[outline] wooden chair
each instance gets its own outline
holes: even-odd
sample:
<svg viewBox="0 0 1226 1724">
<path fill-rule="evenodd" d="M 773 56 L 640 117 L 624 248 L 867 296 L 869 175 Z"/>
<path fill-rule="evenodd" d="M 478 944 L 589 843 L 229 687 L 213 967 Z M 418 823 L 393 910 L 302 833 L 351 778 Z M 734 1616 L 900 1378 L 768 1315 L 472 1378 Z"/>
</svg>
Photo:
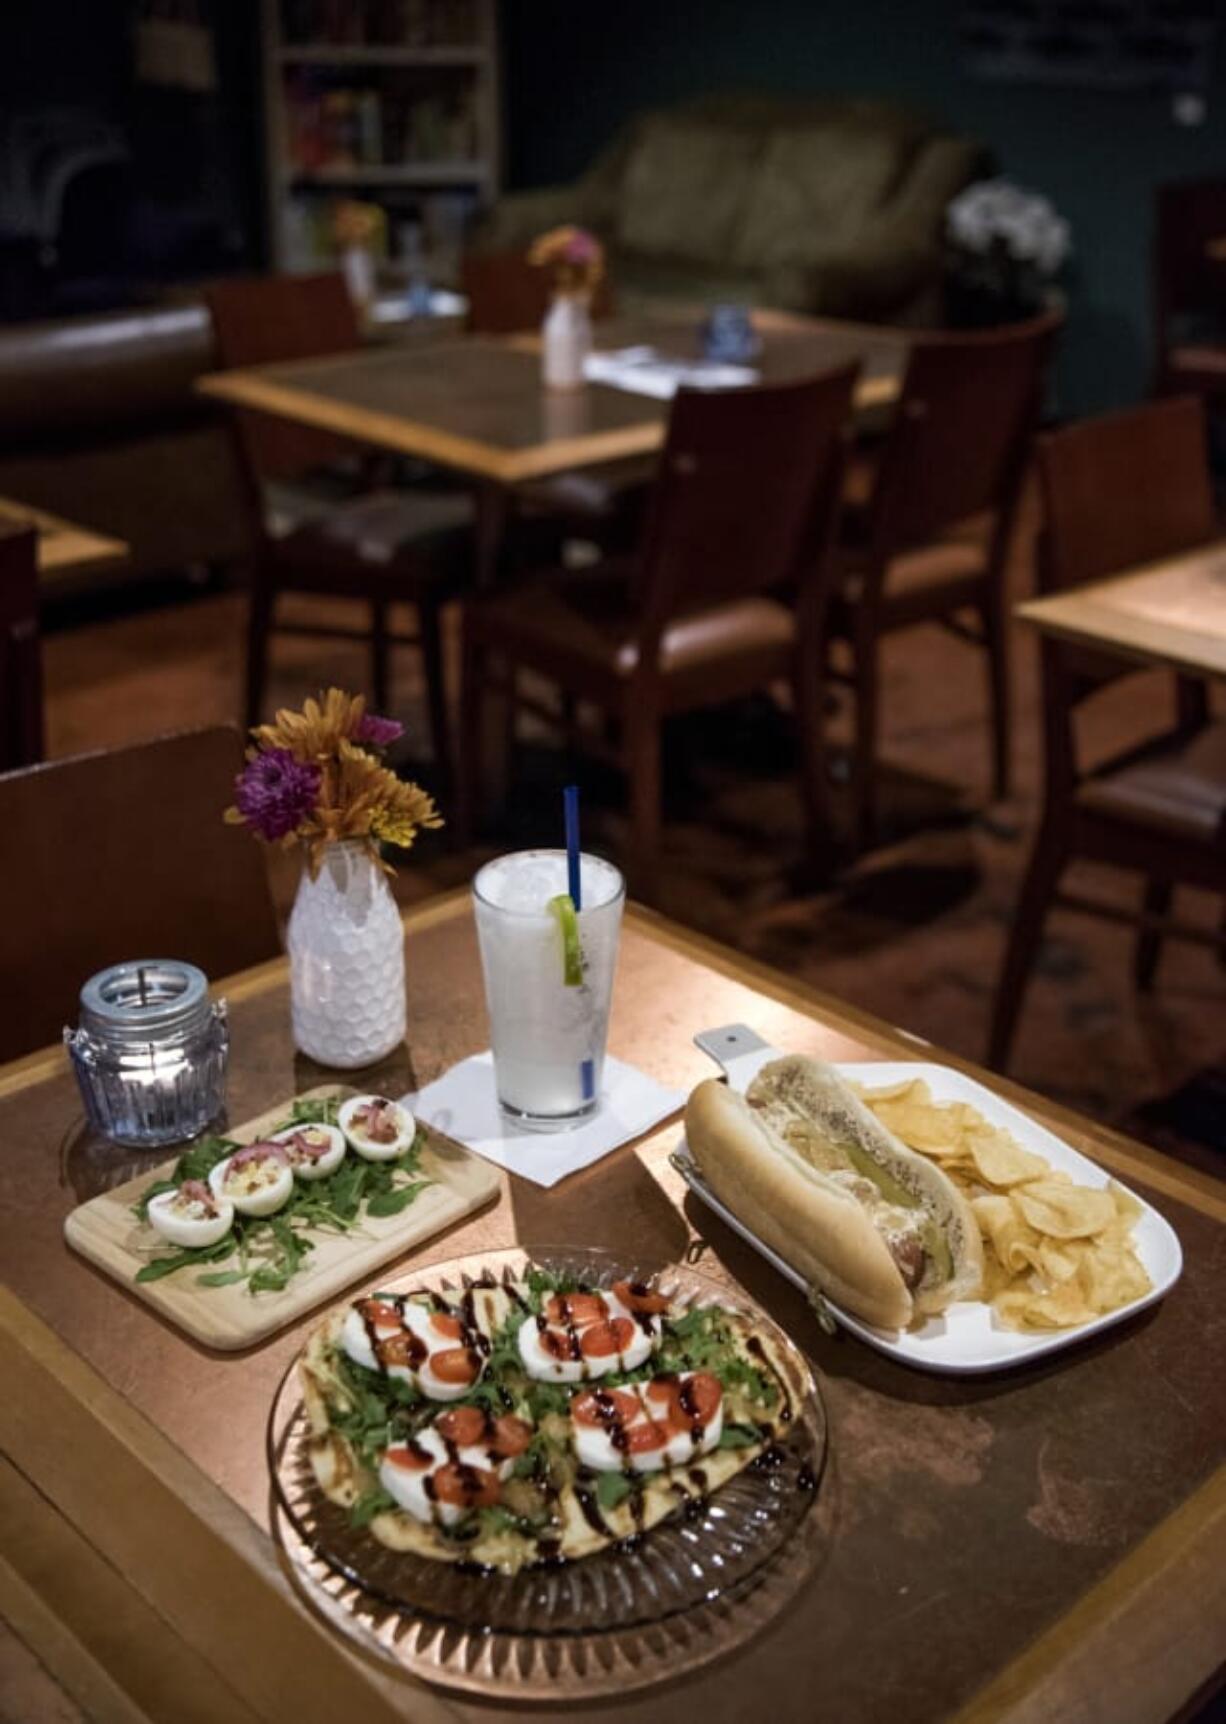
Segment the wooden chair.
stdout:
<svg viewBox="0 0 1226 1724">
<path fill-rule="evenodd" d="M 1176 883 L 1226 891 L 1226 724 L 1209 722 L 1203 685 L 1176 678 L 1175 723 L 1163 733 L 1091 769 L 1083 763 L 1075 730 L 1079 709 L 1104 687 L 1137 670 L 1121 659 L 1042 637 L 1046 781 L 1043 814 L 1017 908 L 995 1000 L 988 1059 L 1003 1070 L 1048 909 L 1056 903 L 1139 926 L 1134 975 L 1141 988 L 1151 986 L 1163 933 L 1215 944 L 1214 934 L 1172 922 L 1167 915 Z M 1037 451 L 1047 514 L 1038 567 L 1043 589 L 1060 589 L 1208 543 L 1217 533 L 1207 460 L 1203 407 L 1191 399 L 1172 399 L 1042 436 Z M 1057 890 L 1063 870 L 1076 857 L 1134 870 L 1146 880 L 1142 904 L 1135 915 Z"/>
<path fill-rule="evenodd" d="M 491 693 L 513 694 L 516 670 L 532 670 L 570 698 L 593 706 L 616 727 L 613 744 L 597 733 L 582 739 L 596 754 L 607 754 L 628 773 L 631 811 L 630 871 L 635 892 L 649 901 L 656 894 L 661 817 L 661 731 L 664 718 L 741 696 L 785 677 L 793 682 L 803 747 L 805 804 L 812 833 L 827 831 L 818 650 L 826 595 L 826 558 L 856 367 L 849 367 L 812 381 L 717 393 L 681 390 L 674 402 L 641 550 L 636 560 L 609 560 L 591 571 L 555 574 L 506 596 L 470 600 L 463 612 L 463 724 L 460 822 L 468 830 L 480 787 L 483 704 Z M 796 608 L 779 595 L 793 579 L 800 582 Z"/>
<path fill-rule="evenodd" d="M 992 722 L 993 794 L 1007 795 L 1010 773 L 1010 708 L 1005 564 L 1033 430 L 1040 410 L 1047 364 L 1062 316 L 1054 313 L 989 333 L 949 334 L 917 340 L 911 352 L 898 405 L 863 506 L 847 511 L 841 549 L 841 593 L 830 612 L 830 634 L 850 647 L 851 673 L 830 673 L 853 688 L 855 727 L 852 768 L 856 847 L 871 843 L 875 826 L 874 774 L 880 713 L 879 654 L 882 635 L 923 623 L 940 623 L 986 650 Z"/>
<path fill-rule="evenodd" d="M 63 1024 L 75 1021 L 78 992 L 90 975 L 112 962 L 149 956 L 184 958 L 216 978 L 273 957 L 279 952 L 278 931 L 260 847 L 246 831 L 222 823 L 244 756 L 239 730 L 227 726 L 192 731 L 128 748 L 73 757 L 0 776 L 0 892 L 9 909 L 0 932 L 0 1060 L 8 1060 L 58 1039 Z"/>
<path fill-rule="evenodd" d="M 375 492 L 336 506 L 323 516 L 276 538 L 267 530 L 260 489 L 262 479 L 285 474 L 288 460 L 324 456 L 342 445 L 311 430 L 287 444 L 282 426 L 271 427 L 267 417 L 242 410 L 235 416 L 248 478 L 252 533 L 256 549 L 250 605 L 246 683 L 246 717 L 250 725 L 261 717 L 271 632 L 369 640 L 371 651 L 371 697 L 377 710 L 387 709 L 390 647 L 396 641 L 420 647 L 434 757 L 444 778 L 450 775 L 451 757 L 440 626 L 440 608 L 462 588 L 471 562 L 471 505 L 462 493 Z M 211 284 L 205 292 L 214 323 L 220 360 L 224 367 L 306 358 L 359 347 L 361 332 L 341 276 L 235 278 Z M 280 624 L 275 618 L 276 601 L 287 592 L 365 599 L 372 617 L 369 633 L 345 628 Z M 394 635 L 389 626 L 389 607 L 398 600 L 415 606 L 419 625 L 416 634 Z"/>
<path fill-rule="evenodd" d="M 633 459 L 525 483 L 514 492 L 515 516 L 509 542 L 512 559 L 519 563 L 557 558 L 566 539 L 585 539 L 607 550 L 632 550 L 642 530 L 648 490 L 656 471 L 655 457 Z M 461 261 L 461 289 L 468 301 L 467 324 L 471 334 L 494 336 L 538 333 L 548 308 L 550 293 L 548 272 L 529 263 L 525 251 L 466 252 Z M 613 286 L 606 274 L 597 288 L 591 308 L 595 325 L 615 314 Z"/>
<path fill-rule="evenodd" d="M 1218 179 L 1164 185 L 1157 188 L 1152 258 L 1153 301 L 1155 325 L 1155 393 L 1198 394 L 1226 398 L 1226 258 L 1209 249 L 1226 243 L 1226 179 Z"/>
<path fill-rule="evenodd" d="M 40 761 L 43 751 L 43 704 L 41 644 L 39 630 L 37 532 L 32 527 L 0 524 L 0 772 Z"/>
</svg>

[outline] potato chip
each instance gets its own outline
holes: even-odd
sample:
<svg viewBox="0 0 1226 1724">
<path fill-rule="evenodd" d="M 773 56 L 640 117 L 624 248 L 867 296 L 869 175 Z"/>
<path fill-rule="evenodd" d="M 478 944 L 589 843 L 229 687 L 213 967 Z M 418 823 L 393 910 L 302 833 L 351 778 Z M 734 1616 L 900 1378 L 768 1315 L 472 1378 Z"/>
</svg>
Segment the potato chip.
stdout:
<svg viewBox="0 0 1226 1724">
<path fill-rule="evenodd" d="M 961 1155 L 962 1120 L 959 1106 L 948 1107 L 934 1103 L 926 1082 L 917 1079 L 887 1091 L 873 1091 L 865 1099 L 885 1126 L 911 1148 L 936 1156 Z"/>
<path fill-rule="evenodd" d="M 971 1199 L 971 1206 L 983 1232 L 997 1258 L 1012 1276 L 1039 1265 L 1040 1238 L 1015 1211 L 1008 1197 L 1000 1194 L 990 1194 Z"/>
<path fill-rule="evenodd" d="M 1101 1315 L 1143 1296 L 1152 1289 L 1152 1281 L 1129 1244 L 1122 1249 L 1096 1240 L 1083 1253 L 1078 1275 L 1087 1302 Z"/>
<path fill-rule="evenodd" d="M 1020 1329 L 1048 1329 L 1068 1327 L 1091 1321 L 1099 1314 L 1086 1301 L 1078 1281 L 1074 1279 L 1060 1283 L 1048 1291 L 1040 1291 L 1024 1286 L 1005 1291 L 995 1299 L 995 1308 L 1003 1322 Z"/>
<path fill-rule="evenodd" d="M 1036 1231 L 1057 1239 L 1073 1239 L 1098 1233 L 1111 1224 L 1118 1213 L 1110 1191 L 1061 1183 L 1047 1177 L 1013 1189 L 1009 1198 L 1024 1221 Z"/>
<path fill-rule="evenodd" d="M 1024 1149 L 1006 1132 L 980 1121 L 978 1125 L 964 1130 L 963 1139 L 974 1165 L 984 1183 L 996 1187 L 1009 1187 L 1028 1181 L 1040 1180 L 1053 1171 L 1044 1158 Z"/>
</svg>

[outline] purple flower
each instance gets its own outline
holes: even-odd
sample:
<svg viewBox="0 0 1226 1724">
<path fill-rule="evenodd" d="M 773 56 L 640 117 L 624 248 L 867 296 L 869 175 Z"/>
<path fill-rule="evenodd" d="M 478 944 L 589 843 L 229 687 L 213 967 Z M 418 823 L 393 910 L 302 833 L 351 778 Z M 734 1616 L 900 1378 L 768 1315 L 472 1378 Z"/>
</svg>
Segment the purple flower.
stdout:
<svg viewBox="0 0 1226 1724">
<path fill-rule="evenodd" d="M 267 840 L 277 840 L 293 832 L 312 811 L 321 783 L 321 771 L 317 766 L 297 761 L 288 749 L 274 748 L 257 754 L 249 761 L 236 781 L 236 802 L 239 812 L 257 834 Z"/>
<path fill-rule="evenodd" d="M 359 744 L 363 744 L 378 748 L 385 748 L 403 735 L 403 725 L 395 720 L 364 712 L 354 734 L 354 740 Z"/>
</svg>

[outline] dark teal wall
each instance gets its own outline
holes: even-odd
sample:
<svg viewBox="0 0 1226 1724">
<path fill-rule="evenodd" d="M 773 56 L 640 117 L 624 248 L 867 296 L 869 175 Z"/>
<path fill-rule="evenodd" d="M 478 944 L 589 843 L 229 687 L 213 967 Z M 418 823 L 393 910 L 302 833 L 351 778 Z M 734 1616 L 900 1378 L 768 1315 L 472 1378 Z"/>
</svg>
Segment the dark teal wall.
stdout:
<svg viewBox="0 0 1226 1724">
<path fill-rule="evenodd" d="M 1221 41 L 1206 124 L 1189 130 L 1174 123 L 1168 96 L 994 85 L 970 79 L 960 71 L 956 34 L 959 0 L 632 0 L 503 0 L 509 180 L 518 186 L 564 180 L 582 169 L 630 111 L 715 88 L 761 87 L 792 91 L 845 91 L 897 96 L 988 142 L 1009 176 L 1047 192 L 1072 225 L 1077 256 L 1073 310 L 1060 371 L 1061 406 L 1081 413 L 1132 399 L 1145 389 L 1149 363 L 1148 254 L 1153 186 L 1162 180 L 1226 173 L 1226 41 Z"/>
</svg>

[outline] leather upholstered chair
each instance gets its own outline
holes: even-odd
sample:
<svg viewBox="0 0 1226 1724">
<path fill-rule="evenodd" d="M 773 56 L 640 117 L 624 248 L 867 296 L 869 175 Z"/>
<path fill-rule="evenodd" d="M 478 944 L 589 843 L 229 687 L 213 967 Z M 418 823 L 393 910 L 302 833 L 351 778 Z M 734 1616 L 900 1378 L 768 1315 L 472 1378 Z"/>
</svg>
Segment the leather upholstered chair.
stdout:
<svg viewBox="0 0 1226 1724">
<path fill-rule="evenodd" d="M 30 527 L 0 524 L 0 772 L 37 762 L 43 753 L 43 704 L 41 648 L 38 598 L 37 531 Z"/>
<path fill-rule="evenodd" d="M 827 830 L 819 658 L 828 543 L 838 495 L 843 437 L 856 371 L 849 367 L 811 381 L 717 393 L 681 390 L 675 398 L 641 549 L 634 560 L 609 560 L 593 569 L 548 576 L 504 596 L 475 597 L 463 608 L 463 709 L 461 827 L 468 828 L 481 782 L 482 706 L 491 693 L 514 694 L 515 672 L 530 669 L 572 700 L 595 707 L 618 734 L 611 756 L 628 774 L 631 817 L 629 870 L 635 892 L 649 901 L 656 893 L 661 819 L 661 732 L 664 718 L 744 695 L 784 678 L 794 683 L 803 750 L 806 808 L 814 834 Z M 599 753 L 609 752 L 598 733 L 579 739 Z M 791 581 L 800 583 L 795 608 L 782 596 Z"/>
<path fill-rule="evenodd" d="M 923 623 L 941 623 L 986 651 L 992 719 L 992 773 L 995 796 L 1007 795 L 1010 771 L 1010 708 L 1005 564 L 1048 363 L 1062 315 L 1053 313 L 997 331 L 920 338 L 911 350 L 899 401 L 862 505 L 845 512 L 839 597 L 829 612 L 830 635 L 849 645 L 853 693 L 856 725 L 852 764 L 856 847 L 870 843 L 875 827 L 874 779 L 880 711 L 878 662 L 881 636 Z"/>
<path fill-rule="evenodd" d="M 279 952 L 278 932 L 261 849 L 249 834 L 221 819 L 243 761 L 242 737 L 234 726 L 196 730 L 113 751 L 77 756 L 0 776 L 0 891 L 21 913 L 7 916 L 0 932 L 0 1060 L 10 1059 L 56 1040 L 64 1023 L 74 1021 L 80 987 L 89 976 L 110 963 L 142 957 L 173 957 L 196 963 L 213 979 L 273 957 Z"/>
<path fill-rule="evenodd" d="M 1203 684 L 1179 677 L 1175 684 L 1175 724 L 1092 769 L 1083 763 L 1076 733 L 1077 712 L 1101 689 L 1137 671 L 1127 660 L 1042 637 L 1045 742 L 1044 805 L 996 993 L 988 1054 L 991 1065 L 1003 1069 L 1048 910 L 1054 903 L 1139 924 L 1134 973 L 1139 987 L 1151 986 L 1164 933 L 1215 943 L 1215 935 L 1167 919 L 1174 887 L 1182 883 L 1226 894 L 1226 723 L 1209 721 Z M 1172 399 L 1043 435 L 1036 446 L 1047 514 L 1038 564 L 1042 588 L 1056 590 L 1205 545 L 1218 534 L 1207 462 L 1204 411 L 1194 399 Z M 1132 870 L 1145 879 L 1143 901 L 1135 916 L 1057 890 L 1066 865 L 1078 857 Z"/>
<path fill-rule="evenodd" d="M 462 492 L 375 491 L 335 506 L 322 516 L 277 537 L 267 529 L 259 489 L 269 457 L 277 474 L 285 471 L 287 429 L 243 409 L 236 416 L 251 487 L 252 532 L 257 548 L 250 604 L 246 690 L 246 720 L 252 725 L 261 717 L 269 638 L 273 630 L 354 638 L 354 631 L 339 627 L 288 627 L 275 621 L 275 603 L 284 592 L 364 599 L 370 610 L 369 640 L 371 652 L 371 697 L 377 710 L 388 707 L 389 645 L 402 640 L 420 647 L 434 757 L 444 778 L 450 773 L 451 757 L 440 626 L 440 608 L 463 587 L 471 565 L 471 505 Z M 341 276 L 311 277 L 238 278 L 212 284 L 206 291 L 222 363 L 225 367 L 313 357 L 359 347 L 361 333 Z M 389 607 L 398 600 L 416 607 L 417 634 L 394 637 L 389 626 Z M 316 458 L 334 452 L 339 442 L 307 429 L 290 448 Z"/>
</svg>

